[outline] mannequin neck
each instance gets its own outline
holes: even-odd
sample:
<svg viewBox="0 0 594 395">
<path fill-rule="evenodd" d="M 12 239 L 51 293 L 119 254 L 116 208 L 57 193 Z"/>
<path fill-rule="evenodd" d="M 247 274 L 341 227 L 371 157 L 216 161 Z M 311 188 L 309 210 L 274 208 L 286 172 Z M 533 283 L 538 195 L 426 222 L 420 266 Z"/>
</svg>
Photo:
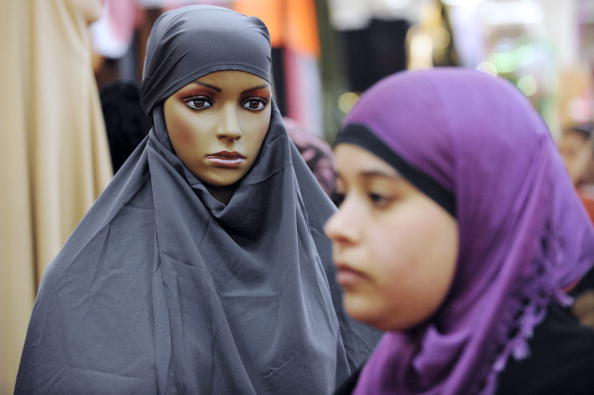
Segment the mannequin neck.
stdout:
<svg viewBox="0 0 594 395">
<path fill-rule="evenodd" d="M 219 201 L 225 204 L 227 204 L 230 200 L 237 188 L 238 183 L 227 186 L 217 186 L 206 184 L 205 185 L 212 196 Z"/>
</svg>

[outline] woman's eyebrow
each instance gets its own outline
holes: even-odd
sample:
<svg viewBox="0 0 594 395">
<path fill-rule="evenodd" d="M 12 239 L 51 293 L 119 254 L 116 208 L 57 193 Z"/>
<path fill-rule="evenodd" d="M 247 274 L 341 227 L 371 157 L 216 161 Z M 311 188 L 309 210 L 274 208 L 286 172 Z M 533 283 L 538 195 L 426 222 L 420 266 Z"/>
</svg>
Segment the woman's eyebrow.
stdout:
<svg viewBox="0 0 594 395">
<path fill-rule="evenodd" d="M 364 170 L 360 171 L 357 175 L 362 178 L 375 178 L 379 177 L 394 180 L 398 180 L 402 178 L 401 174 L 394 172 L 394 173 L 386 171 L 373 169 L 374 170 Z M 341 174 L 337 169 L 335 177 L 337 181 L 343 179 Z"/>
<path fill-rule="evenodd" d="M 377 178 L 377 177 L 390 179 L 394 180 L 398 180 L 401 179 L 401 175 L 397 173 L 387 172 L 382 170 L 378 170 L 374 169 L 375 170 L 366 170 L 362 171 L 359 173 L 359 177 L 366 178 Z"/>
<path fill-rule="evenodd" d="M 212 85 L 198 81 L 194 81 L 195 83 L 203 86 L 209 88 L 218 92 L 221 92 L 222 90 L 222 89 L 213 85 Z"/>
</svg>

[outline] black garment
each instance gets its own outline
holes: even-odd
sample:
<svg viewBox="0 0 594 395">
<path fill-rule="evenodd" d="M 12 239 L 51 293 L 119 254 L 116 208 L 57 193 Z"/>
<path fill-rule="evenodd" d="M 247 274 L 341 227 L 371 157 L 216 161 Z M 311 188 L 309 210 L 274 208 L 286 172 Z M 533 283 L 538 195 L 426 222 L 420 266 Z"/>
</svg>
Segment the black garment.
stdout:
<svg viewBox="0 0 594 395">
<path fill-rule="evenodd" d="M 391 20 L 372 19 L 369 25 L 362 29 L 342 31 L 341 36 L 344 43 L 348 83 L 352 90 L 361 92 L 366 90 L 376 82 L 392 73 L 406 69 L 406 36 L 411 23 L 403 19 Z"/>
<path fill-rule="evenodd" d="M 511 360 L 499 377 L 496 395 L 594 395 L 594 331 L 587 327 L 580 325 L 570 313 L 556 304 L 552 304 L 548 310 L 547 317 L 536 329 L 533 337 L 530 342 L 531 354 L 527 359 L 521 361 Z M 334 395 L 347 395 L 353 393 L 358 381 L 361 369 L 359 369 L 335 391 Z"/>
<path fill-rule="evenodd" d="M 583 277 L 573 289 L 569 292 L 572 297 L 578 297 L 580 294 L 589 290 L 594 290 L 594 267 Z"/>
<path fill-rule="evenodd" d="M 594 331 L 587 327 L 580 325 L 574 317 L 566 310 L 556 305 L 550 305 L 546 319 L 536 329 L 531 343 L 531 353 L 530 357 L 522 361 L 511 360 L 504 371 L 499 377 L 497 395 L 529 394 L 534 395 L 589 395 L 594 394 Z"/>
<path fill-rule="evenodd" d="M 334 395 L 349 395 L 353 393 L 358 382 L 361 373 L 362 367 L 358 369 L 335 391 Z"/>
<path fill-rule="evenodd" d="M 147 135 L 151 127 L 151 123 L 144 113 L 140 104 L 139 88 L 134 82 L 118 80 L 107 85 L 100 91 L 100 97 L 107 134 L 111 157 L 113 170 L 115 174 L 135 149 Z"/>
</svg>

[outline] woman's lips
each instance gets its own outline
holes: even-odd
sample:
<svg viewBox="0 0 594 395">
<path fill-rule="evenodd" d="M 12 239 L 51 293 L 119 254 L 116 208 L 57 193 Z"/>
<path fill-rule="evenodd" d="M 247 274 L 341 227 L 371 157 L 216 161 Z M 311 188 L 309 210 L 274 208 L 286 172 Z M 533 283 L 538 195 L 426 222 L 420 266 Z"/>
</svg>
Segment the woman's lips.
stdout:
<svg viewBox="0 0 594 395">
<path fill-rule="evenodd" d="M 366 275 L 359 271 L 344 263 L 336 262 L 337 272 L 337 282 L 344 287 L 353 286 L 365 279 Z"/>
<path fill-rule="evenodd" d="M 216 167 L 231 168 L 236 168 L 241 166 L 246 159 L 241 153 L 235 152 L 222 151 L 212 154 L 206 155 L 206 159 L 210 162 L 210 164 Z"/>
</svg>

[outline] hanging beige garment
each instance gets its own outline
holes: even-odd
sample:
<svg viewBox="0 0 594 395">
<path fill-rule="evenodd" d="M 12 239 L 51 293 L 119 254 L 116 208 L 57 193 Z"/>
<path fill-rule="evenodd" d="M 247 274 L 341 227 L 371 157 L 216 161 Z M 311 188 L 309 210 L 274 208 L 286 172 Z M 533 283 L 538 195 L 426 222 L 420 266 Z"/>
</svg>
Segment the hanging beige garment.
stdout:
<svg viewBox="0 0 594 395">
<path fill-rule="evenodd" d="M 0 5 L 0 193 L 0 395 L 12 393 L 25 334 L 36 290 L 45 267 L 57 253 L 79 221 L 111 178 L 111 166 L 97 90 L 92 70 L 88 23 L 100 15 L 101 0 L 1 0 Z"/>
</svg>

